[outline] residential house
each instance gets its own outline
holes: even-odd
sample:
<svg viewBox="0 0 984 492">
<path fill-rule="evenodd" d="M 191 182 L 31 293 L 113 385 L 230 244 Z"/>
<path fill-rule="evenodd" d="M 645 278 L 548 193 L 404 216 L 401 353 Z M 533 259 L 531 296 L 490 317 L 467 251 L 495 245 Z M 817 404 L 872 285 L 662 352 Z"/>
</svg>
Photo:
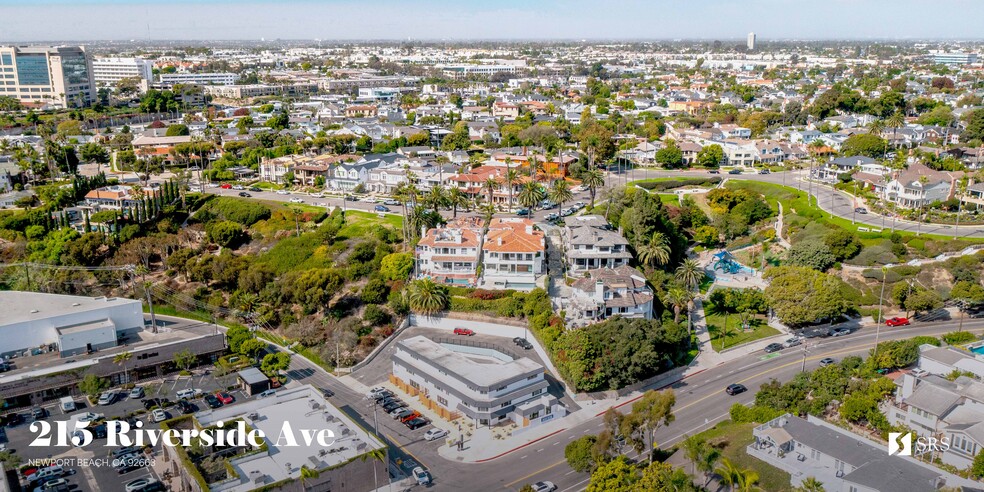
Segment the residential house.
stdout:
<svg viewBox="0 0 984 492">
<path fill-rule="evenodd" d="M 331 170 L 329 174 L 328 187 L 333 190 L 352 191 L 361 184 L 364 186 L 368 183 L 370 176 L 370 172 L 384 163 L 384 161 L 377 159 L 354 162 L 344 162 L 340 163 Z"/>
<path fill-rule="evenodd" d="M 841 157 L 829 160 L 824 166 L 815 171 L 815 176 L 820 180 L 833 183 L 837 182 L 839 174 L 851 172 L 855 170 L 859 170 L 865 165 L 877 165 L 877 161 L 869 157 L 863 156 L 849 156 L 845 157 Z"/>
<path fill-rule="evenodd" d="M 168 166 L 174 164 L 174 150 L 177 145 L 192 142 L 192 137 L 188 135 L 184 136 L 154 136 L 140 135 L 133 140 L 132 144 L 135 155 L 141 159 L 148 159 L 155 156 L 158 156 L 164 159 L 164 164 Z"/>
<path fill-rule="evenodd" d="M 501 118 L 506 121 L 512 121 L 519 117 L 520 111 L 518 105 L 506 102 L 498 101 L 492 105 L 492 116 L 495 118 Z"/>
<path fill-rule="evenodd" d="M 678 143 L 678 147 L 681 151 L 683 161 L 686 166 L 691 166 L 696 164 L 698 154 L 703 148 L 700 144 L 688 141 L 682 141 Z"/>
<path fill-rule="evenodd" d="M 564 232 L 567 243 L 567 256 L 569 272 L 575 277 L 586 271 L 601 268 L 616 268 L 628 264 L 632 257 L 628 241 L 624 239 L 620 233 L 612 230 L 604 217 L 597 215 L 568 216 Z"/>
<path fill-rule="evenodd" d="M 345 108 L 345 116 L 349 118 L 373 118 L 378 116 L 378 107 L 375 105 L 351 105 Z"/>
<path fill-rule="evenodd" d="M 477 217 L 463 217 L 442 227 L 427 230 L 417 244 L 415 252 L 416 262 L 416 275 L 420 278 L 430 278 L 437 282 L 456 285 L 473 286 L 477 283 L 477 273 L 482 245 L 482 220 Z"/>
<path fill-rule="evenodd" d="M 754 442 L 745 448 L 749 455 L 789 473 L 791 486 L 799 486 L 808 476 L 820 481 L 827 492 L 923 492 L 937 490 L 943 486 L 970 485 L 970 481 L 941 471 L 929 464 L 922 463 L 915 459 L 889 454 L 885 448 L 811 415 L 806 419 L 786 414 L 753 429 Z"/>
<path fill-rule="evenodd" d="M 536 228 L 532 220 L 521 218 L 494 218 L 490 223 L 482 248 L 482 275 L 480 286 L 484 288 L 503 289 L 511 289 L 529 291 L 537 286 L 537 280 L 545 273 L 546 242 L 544 232 Z"/>
<path fill-rule="evenodd" d="M 466 123 L 469 131 L 469 138 L 473 141 L 484 141 L 487 137 L 496 142 L 500 142 L 501 138 L 498 126 L 494 121 L 470 121 Z"/>
<path fill-rule="evenodd" d="M 946 200 L 952 196 L 956 179 L 951 173 L 943 171 L 936 171 L 919 162 L 910 165 L 908 169 L 897 172 L 885 187 L 883 198 L 903 208 L 916 208 L 925 206 L 933 202 Z"/>
<path fill-rule="evenodd" d="M 137 206 L 139 202 L 146 198 L 151 198 L 156 196 L 160 191 L 160 187 L 151 187 L 143 188 L 119 185 L 112 185 L 89 191 L 84 198 L 85 204 L 97 210 L 103 208 L 121 209 L 125 207 Z"/>
<path fill-rule="evenodd" d="M 652 319 L 654 293 L 647 285 L 645 276 L 636 269 L 625 265 L 614 268 L 588 270 L 588 276 L 577 279 L 572 286 L 571 303 L 567 311 L 574 319 L 575 324 L 579 320 L 598 321 L 616 315 L 629 318 Z"/>
</svg>

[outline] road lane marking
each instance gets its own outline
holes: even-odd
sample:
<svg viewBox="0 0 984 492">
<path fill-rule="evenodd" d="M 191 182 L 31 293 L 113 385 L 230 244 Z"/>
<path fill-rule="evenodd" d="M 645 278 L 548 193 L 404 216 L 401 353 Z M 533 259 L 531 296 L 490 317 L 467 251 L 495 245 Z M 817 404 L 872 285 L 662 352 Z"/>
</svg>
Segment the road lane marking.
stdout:
<svg viewBox="0 0 984 492">
<path fill-rule="evenodd" d="M 583 487 L 580 487 L 581 485 L 590 480 L 590 478 L 581 481 L 567 488 L 562 490 L 561 492 L 565 492 L 570 491 L 576 488 L 578 488 L 578 490 L 583 490 Z"/>
<path fill-rule="evenodd" d="M 562 460 L 550 465 L 549 465 L 539 470 L 533 472 L 529 474 L 511 482 L 504 484 L 504 488 L 508 488 L 513 485 L 523 482 L 530 478 L 553 468 L 559 465 L 566 463 L 566 460 Z M 521 458 L 522 460 L 525 456 Z"/>
<path fill-rule="evenodd" d="M 430 469 L 423 462 L 401 444 L 398 440 L 394 439 L 391 435 L 387 433 L 383 433 L 389 441 L 404 453 L 412 458 L 421 466 L 425 469 Z"/>
</svg>

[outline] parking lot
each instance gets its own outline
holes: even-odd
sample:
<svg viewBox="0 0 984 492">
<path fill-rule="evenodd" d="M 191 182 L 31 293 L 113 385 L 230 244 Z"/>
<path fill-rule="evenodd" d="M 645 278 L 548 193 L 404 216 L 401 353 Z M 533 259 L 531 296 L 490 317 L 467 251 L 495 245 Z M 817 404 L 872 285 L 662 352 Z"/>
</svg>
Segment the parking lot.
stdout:
<svg viewBox="0 0 984 492">
<path fill-rule="evenodd" d="M 120 474 L 112 465 L 112 453 L 115 449 L 107 446 L 105 438 L 95 439 L 86 447 L 60 446 L 31 446 L 31 442 L 40 434 L 30 431 L 33 420 L 30 408 L 19 411 L 23 418 L 21 423 L 3 428 L 0 434 L 0 443 L 21 458 L 22 464 L 28 464 L 31 460 L 56 459 L 66 472 L 64 477 L 72 491 L 93 492 L 112 490 L 123 490 L 121 485 L 143 477 L 159 478 L 151 466 L 142 467 Z M 217 376 L 212 370 L 200 370 L 191 376 L 170 378 L 140 383 L 145 393 L 142 398 L 128 398 L 128 391 L 118 390 L 118 395 L 113 403 L 106 405 L 89 404 L 85 397 L 75 398 L 77 409 L 66 413 L 61 410 L 58 401 L 49 402 L 43 406 L 47 414 L 42 420 L 50 422 L 54 430 L 57 421 L 67 421 L 74 416 L 90 412 L 101 414 L 108 420 L 128 420 L 133 427 L 138 419 L 142 421 L 142 429 L 160 429 L 160 424 L 152 422 L 151 413 L 146 407 L 152 405 L 156 399 L 166 400 L 165 409 L 168 419 L 183 414 L 175 404 L 177 391 L 194 388 L 200 390 L 200 396 L 189 398 L 189 410 L 196 411 L 208 408 L 203 398 L 218 391 L 225 391 L 237 401 L 248 399 L 247 395 L 238 389 L 229 390 L 237 384 L 235 373 Z M 159 444 L 153 450 L 151 460 L 160 458 L 161 452 Z M 58 440 L 53 436 L 52 445 Z"/>
</svg>

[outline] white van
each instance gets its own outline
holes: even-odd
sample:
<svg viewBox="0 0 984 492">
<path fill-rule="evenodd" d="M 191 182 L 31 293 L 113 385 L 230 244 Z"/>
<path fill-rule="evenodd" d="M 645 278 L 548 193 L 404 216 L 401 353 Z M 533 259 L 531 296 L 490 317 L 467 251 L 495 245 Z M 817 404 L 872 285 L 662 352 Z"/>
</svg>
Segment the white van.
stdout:
<svg viewBox="0 0 984 492">
<path fill-rule="evenodd" d="M 27 476 L 26 479 L 31 483 L 50 478 L 59 477 L 65 474 L 64 473 L 63 467 L 56 465 L 39 469 L 35 472 Z"/>
<path fill-rule="evenodd" d="M 77 410 L 76 404 L 73 398 L 69 396 L 70 397 L 64 397 L 60 399 L 60 406 L 63 413 L 68 413 L 73 412 Z"/>
</svg>

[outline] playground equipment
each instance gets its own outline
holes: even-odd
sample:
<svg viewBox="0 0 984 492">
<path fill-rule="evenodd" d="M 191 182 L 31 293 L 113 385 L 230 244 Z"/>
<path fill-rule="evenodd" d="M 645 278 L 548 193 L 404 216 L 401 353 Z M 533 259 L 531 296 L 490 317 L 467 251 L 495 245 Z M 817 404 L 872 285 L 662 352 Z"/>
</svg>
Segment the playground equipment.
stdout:
<svg viewBox="0 0 984 492">
<path fill-rule="evenodd" d="M 738 263 L 730 253 L 726 249 L 714 254 L 715 261 L 713 265 L 713 271 L 722 271 L 723 273 L 736 274 L 742 270 L 742 265 Z"/>
</svg>

